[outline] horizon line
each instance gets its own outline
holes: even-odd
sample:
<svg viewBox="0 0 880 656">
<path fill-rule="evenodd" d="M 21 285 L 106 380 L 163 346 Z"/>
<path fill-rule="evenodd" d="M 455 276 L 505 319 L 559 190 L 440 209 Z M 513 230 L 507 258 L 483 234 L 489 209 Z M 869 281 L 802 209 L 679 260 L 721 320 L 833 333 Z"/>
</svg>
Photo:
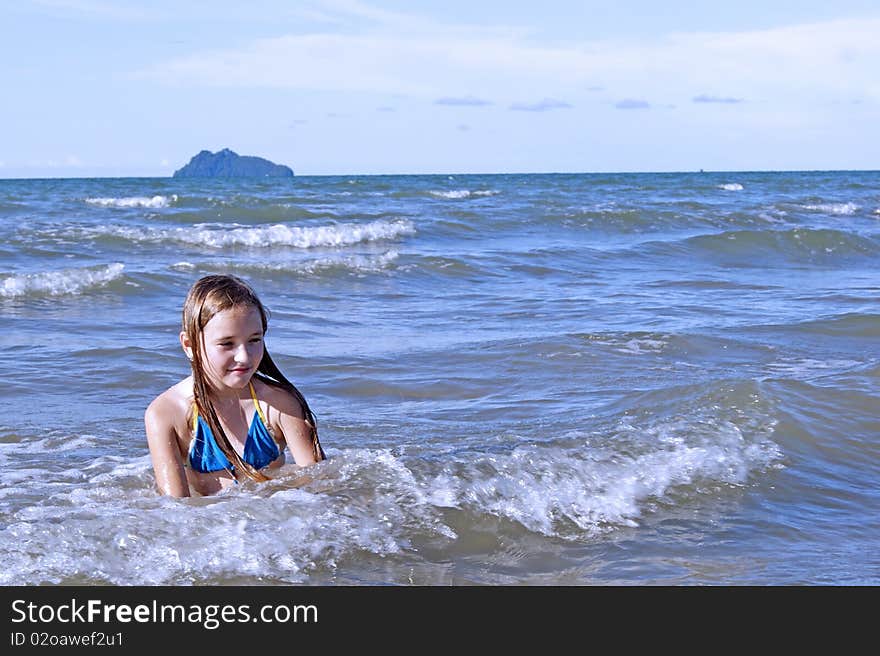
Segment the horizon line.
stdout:
<svg viewBox="0 0 880 656">
<path fill-rule="evenodd" d="M 654 174 L 658 175 L 693 174 L 740 174 L 763 173 L 833 173 L 854 172 L 863 173 L 880 172 L 880 168 L 874 169 L 827 169 L 808 168 L 804 169 L 699 169 L 677 170 L 609 170 L 585 171 L 537 171 L 505 172 L 476 172 L 386 173 L 330 173 L 294 174 L 293 178 L 336 177 L 385 177 L 428 176 L 494 176 L 517 175 L 633 175 Z M 153 179 L 158 180 L 244 180 L 259 181 L 290 180 L 292 177 L 252 176 L 215 177 L 213 176 L 176 178 L 172 175 L 120 175 L 116 176 L 68 176 L 0 177 L 1 181 L 89 180 Z"/>
</svg>

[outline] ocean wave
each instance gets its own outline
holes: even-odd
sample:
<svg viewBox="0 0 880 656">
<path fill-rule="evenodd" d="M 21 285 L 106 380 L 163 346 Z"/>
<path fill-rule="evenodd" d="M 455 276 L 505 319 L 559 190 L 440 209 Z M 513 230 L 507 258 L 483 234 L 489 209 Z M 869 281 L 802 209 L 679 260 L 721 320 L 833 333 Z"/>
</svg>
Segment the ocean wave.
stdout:
<svg viewBox="0 0 880 656">
<path fill-rule="evenodd" d="M 849 371 L 864 366 L 864 361 L 839 359 L 818 360 L 811 358 L 798 358 L 791 360 L 774 362 L 766 365 L 766 371 L 775 376 L 784 376 L 801 380 Z"/>
<path fill-rule="evenodd" d="M 281 583 L 302 583 L 320 575 L 345 576 L 346 561 L 367 554 L 392 557 L 410 550 L 414 535 L 433 535 L 448 539 L 456 537 L 414 482 L 412 474 L 400 460 L 385 452 L 357 450 L 349 454 L 331 453 L 331 459 L 305 472 L 288 466 L 274 473 L 275 480 L 262 485 L 245 484 L 212 497 L 178 500 L 156 495 L 149 458 L 94 457 L 76 472 L 85 478 L 58 486 L 38 503 L 21 507 L 5 524 L 7 539 L 0 547 L 6 565 L 0 575 L 0 584 L 57 583 L 73 580 L 119 584 L 179 584 L 210 583 L 233 578 Z M 28 479 L 20 479 L 19 491 L 30 486 Z M 189 521 L 179 521 L 181 511 Z"/>
<path fill-rule="evenodd" d="M 800 206 L 804 209 L 837 215 L 853 215 L 860 209 L 859 206 L 851 202 L 844 203 L 831 203 L 809 204 Z"/>
<path fill-rule="evenodd" d="M 788 216 L 788 212 L 779 208 L 771 207 L 763 211 L 758 214 L 759 218 L 771 224 L 784 224 L 789 221 L 785 218 Z"/>
<path fill-rule="evenodd" d="M 716 496 L 722 489 L 745 486 L 759 473 L 780 467 L 783 453 L 772 437 L 777 423 L 775 407 L 752 381 L 726 381 L 708 385 L 687 385 L 637 394 L 640 413 L 621 412 L 588 431 L 572 430 L 543 442 L 520 443 L 511 448 L 502 436 L 494 443 L 482 437 L 476 447 L 443 453 L 434 466 L 421 463 L 416 452 L 410 457 L 398 456 L 413 496 L 434 507 L 463 511 L 495 527 L 498 519 L 510 520 L 533 532 L 554 538 L 581 540 L 622 527 L 636 526 L 641 518 L 661 506 L 674 507 L 707 496 Z"/>
<path fill-rule="evenodd" d="M 294 267 L 297 272 L 308 274 L 319 274 L 324 272 L 342 270 L 358 273 L 373 273 L 383 271 L 398 259 L 399 253 L 393 250 L 376 256 L 365 256 L 357 255 L 339 258 L 335 257 L 320 258 L 300 263 Z M 282 265 L 281 270 L 287 269 Z"/>
<path fill-rule="evenodd" d="M 411 220 L 402 219 L 391 221 L 381 220 L 363 224 L 346 223 L 317 226 L 291 226 L 283 224 L 253 227 L 220 225 L 167 228 L 110 226 L 102 227 L 96 235 L 91 231 L 92 237 L 105 235 L 134 242 L 148 242 L 159 243 L 171 241 L 220 249 L 235 246 L 258 247 L 290 246 L 296 248 L 333 247 L 346 246 L 364 242 L 391 240 L 416 233 L 414 225 Z"/>
<path fill-rule="evenodd" d="M 634 354 L 655 353 L 659 353 L 667 346 L 667 342 L 659 339 L 641 338 L 631 338 L 618 348 L 619 352 Z"/>
<path fill-rule="evenodd" d="M 475 197 L 484 197 L 493 196 L 499 194 L 500 190 L 474 190 L 474 191 L 464 189 L 460 190 L 450 190 L 446 191 L 440 190 L 433 190 L 428 192 L 428 194 L 437 198 L 454 199 L 461 199 Z"/>
<path fill-rule="evenodd" d="M 566 434 L 559 443 L 521 445 L 507 452 L 447 454 L 441 460 L 384 448 L 331 450 L 329 460 L 305 471 L 286 466 L 264 485 L 246 483 L 212 497 L 177 500 L 156 495 L 149 457 L 89 456 L 87 465 L 53 474 L 37 488 L 30 469 L 3 473 L 4 483 L 15 482 L 20 493 L 41 490 L 41 503 L 22 506 L 7 519 L 0 584 L 70 583 L 193 584 L 240 580 L 285 583 L 346 581 L 347 565 L 366 556 L 405 560 L 429 547 L 452 553 L 470 548 L 459 537 L 460 526 L 498 526 L 498 520 L 512 523 L 502 531 L 528 532 L 568 541 L 586 541 L 619 528 L 636 526 L 662 504 L 677 506 L 689 499 L 716 495 L 721 488 L 744 486 L 754 474 L 777 466 L 782 452 L 768 437 L 773 422 L 758 418 L 753 426 L 718 416 L 659 420 L 653 425 L 634 425 L 622 420 L 607 434 Z M 23 443 L 4 447 L 10 458 L 33 447 Z M 183 509 L 190 521 L 178 521 Z"/>
<path fill-rule="evenodd" d="M 669 203 L 646 210 L 637 206 L 609 201 L 589 206 L 579 206 L 543 212 L 542 220 L 549 223 L 558 220 L 564 225 L 582 227 L 611 235 L 622 234 L 667 233 L 685 231 L 693 234 L 695 230 L 745 228 L 759 228 L 789 223 L 786 211 L 772 207 L 740 209 L 733 211 L 720 211 L 715 207 L 700 203 Z"/>
<path fill-rule="evenodd" d="M 550 442 L 515 446 L 510 452 L 446 460 L 442 471 L 429 482 L 430 497 L 435 504 L 514 521 L 535 533 L 570 540 L 582 540 L 623 527 L 636 527 L 642 518 L 661 507 L 676 507 L 707 495 L 716 496 L 722 489 L 747 485 L 754 475 L 781 466 L 782 450 L 771 438 L 777 422 L 772 405 L 760 397 L 753 384 L 715 385 L 704 394 L 697 385 L 641 395 L 638 402 L 647 412 L 617 415 L 605 429 L 567 432 Z M 731 397 L 747 400 L 741 407 L 719 405 L 719 401 L 731 402 Z"/>
<path fill-rule="evenodd" d="M 666 242 L 649 242 L 641 246 L 645 252 L 680 256 L 685 255 L 704 255 L 712 258 L 714 262 L 736 263 L 745 266 L 764 266 L 775 261 L 801 261 L 814 262 L 818 260 L 876 257 L 880 252 L 880 243 L 877 239 L 839 230 L 794 228 L 787 230 L 739 230 L 689 237 L 682 240 Z"/>
<path fill-rule="evenodd" d="M 307 209 L 303 207 L 284 204 L 271 204 L 247 206 L 243 205 L 234 205 L 214 207 L 193 203 L 187 206 L 180 204 L 175 206 L 176 211 L 162 216 L 164 226 L 170 223 L 186 226 L 230 225 L 255 227 L 259 226 L 266 227 L 277 224 L 288 224 L 330 222 L 338 221 L 341 215 L 329 210 Z M 383 217 L 369 217 L 377 220 Z"/>
<path fill-rule="evenodd" d="M 848 313 L 832 317 L 823 318 L 785 326 L 786 330 L 790 330 L 798 332 L 838 336 L 875 338 L 880 336 L 880 314 L 864 313 Z"/>
<path fill-rule="evenodd" d="M 658 354 L 667 349 L 670 344 L 671 335 L 663 333 L 630 332 L 616 334 L 608 333 L 578 335 L 579 339 L 587 341 L 592 344 L 608 347 L 615 352 L 630 355 Z"/>
<path fill-rule="evenodd" d="M 479 511 L 518 522 L 530 530 L 548 536 L 574 539 L 584 534 L 594 535 L 622 526 L 638 526 L 638 519 L 651 507 L 650 500 L 668 497 L 678 488 L 695 488 L 704 483 L 743 485 L 754 470 L 767 467 L 781 456 L 778 447 L 766 440 L 751 443 L 733 423 L 719 423 L 712 427 L 712 435 L 694 441 L 689 435 L 696 427 L 683 420 L 650 430 L 624 426 L 622 432 L 640 430 L 642 436 L 651 436 L 659 447 L 645 453 L 626 455 L 591 443 L 588 452 L 560 453 L 549 448 L 519 447 L 511 455 L 480 462 L 482 473 L 475 482 L 473 474 L 456 472 L 453 466 L 436 481 L 449 505 L 465 504 Z"/>
<path fill-rule="evenodd" d="M 122 276 L 124 267 L 123 263 L 114 263 L 98 267 L 72 268 L 56 271 L 9 275 L 0 279 L 0 298 L 17 298 L 29 296 L 55 296 L 80 294 L 106 285 Z"/>
<path fill-rule="evenodd" d="M 736 191 L 743 190 L 743 185 L 739 183 L 726 183 L 718 185 L 719 189 L 730 191 Z"/>
<path fill-rule="evenodd" d="M 156 195 L 152 197 L 124 197 L 120 198 L 108 197 L 86 198 L 84 202 L 104 207 L 131 208 L 137 207 L 158 209 L 159 208 L 165 208 L 177 201 L 178 197 L 175 193 L 174 195 L 168 196 Z"/>
<path fill-rule="evenodd" d="M 197 270 L 204 271 L 220 271 L 292 273 L 310 275 L 318 275 L 340 271 L 358 274 L 376 273 L 385 270 L 400 257 L 397 251 L 391 250 L 379 255 L 372 256 L 356 255 L 341 257 L 325 257 L 296 262 L 249 262 L 223 261 L 195 263 L 183 261 L 171 265 L 172 269 L 187 271 Z"/>
<path fill-rule="evenodd" d="M 699 503 L 716 503 L 726 490 L 745 487 L 764 472 L 781 466 L 782 452 L 772 438 L 776 424 L 774 407 L 753 383 L 726 382 L 711 386 L 689 385 L 634 395 L 639 412 L 620 411 L 607 418 L 583 417 L 591 428 L 568 430 L 545 441 L 511 441 L 508 434 L 487 434 L 446 444 L 413 436 L 402 447 L 328 449 L 329 460 L 305 470 L 286 464 L 265 484 L 243 483 L 212 497 L 173 499 L 158 495 L 148 455 L 109 453 L 117 435 L 71 435 L 66 431 L 0 443 L 0 464 L 18 463 L 1 469 L 0 483 L 17 494 L 0 497 L 0 508 L 7 513 L 0 553 L 5 565 L 0 574 L 1 584 L 214 584 L 233 581 L 272 583 L 352 582 L 363 559 L 380 558 L 390 566 L 379 575 L 385 583 L 412 574 L 408 566 L 418 555 L 434 549 L 451 558 L 474 551 L 473 534 L 483 534 L 479 547 L 494 557 L 511 538 L 521 545 L 524 533 L 583 544 L 603 534 L 642 523 L 655 513 Z M 44 453 L 36 468 L 26 467 L 33 453 Z M 69 448 L 56 457 L 50 454 L 66 440 Z M 22 503 L 33 496 L 39 503 Z"/>
</svg>

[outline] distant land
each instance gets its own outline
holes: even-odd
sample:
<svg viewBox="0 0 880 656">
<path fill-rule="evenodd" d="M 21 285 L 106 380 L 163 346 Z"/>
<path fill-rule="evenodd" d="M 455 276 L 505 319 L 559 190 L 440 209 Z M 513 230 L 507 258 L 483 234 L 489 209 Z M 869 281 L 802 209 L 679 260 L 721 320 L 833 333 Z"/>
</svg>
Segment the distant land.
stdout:
<svg viewBox="0 0 880 656">
<path fill-rule="evenodd" d="M 276 164 L 263 158 L 252 156 L 241 156 L 227 148 L 214 153 L 204 149 L 192 158 L 189 163 L 174 172 L 172 177 L 179 178 L 198 178 L 207 177 L 218 178 L 259 177 L 293 177 L 294 173 L 292 169 L 284 165 Z"/>
</svg>

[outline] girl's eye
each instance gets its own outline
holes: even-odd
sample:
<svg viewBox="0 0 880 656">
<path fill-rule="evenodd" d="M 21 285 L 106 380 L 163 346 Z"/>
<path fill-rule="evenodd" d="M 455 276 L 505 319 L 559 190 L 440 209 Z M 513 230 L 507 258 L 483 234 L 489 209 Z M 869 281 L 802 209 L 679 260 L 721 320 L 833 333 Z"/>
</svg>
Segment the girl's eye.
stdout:
<svg viewBox="0 0 880 656">
<path fill-rule="evenodd" d="M 254 338 L 250 341 L 253 343 L 258 343 L 262 341 L 262 339 L 260 338 Z"/>
</svg>

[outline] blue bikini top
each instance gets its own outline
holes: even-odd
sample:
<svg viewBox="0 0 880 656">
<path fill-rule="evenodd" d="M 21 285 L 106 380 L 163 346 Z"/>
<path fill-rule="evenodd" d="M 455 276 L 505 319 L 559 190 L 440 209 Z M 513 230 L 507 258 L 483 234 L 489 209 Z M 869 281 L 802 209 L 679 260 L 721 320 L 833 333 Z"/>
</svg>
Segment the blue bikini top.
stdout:
<svg viewBox="0 0 880 656">
<path fill-rule="evenodd" d="M 198 413 L 198 409 L 194 407 L 193 426 L 194 437 L 191 442 L 189 452 L 189 463 L 194 471 L 205 473 L 227 470 L 234 475 L 235 468 L 220 448 L 208 424 Z M 257 469 L 261 469 L 277 459 L 280 454 L 278 445 L 267 429 L 268 424 L 257 399 L 253 385 L 249 383 L 250 391 L 254 402 L 255 410 L 248 432 L 242 456 L 244 461 Z"/>
</svg>

